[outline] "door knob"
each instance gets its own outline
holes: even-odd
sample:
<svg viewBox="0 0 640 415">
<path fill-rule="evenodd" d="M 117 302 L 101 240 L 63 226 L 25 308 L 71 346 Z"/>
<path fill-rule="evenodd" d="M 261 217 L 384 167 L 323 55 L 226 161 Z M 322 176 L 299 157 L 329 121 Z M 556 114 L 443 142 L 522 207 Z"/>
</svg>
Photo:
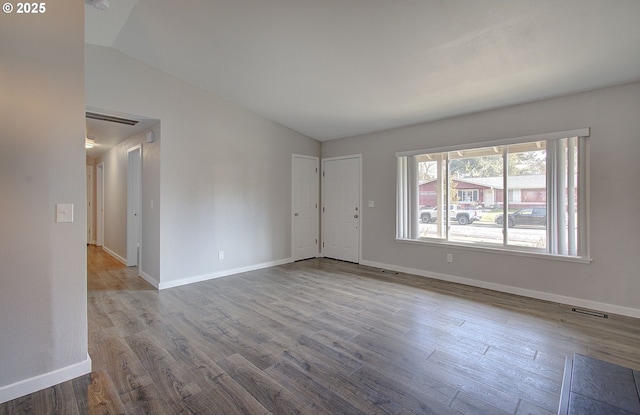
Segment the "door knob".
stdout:
<svg viewBox="0 0 640 415">
<path fill-rule="evenodd" d="M 356 214 L 355 213 L 354 218 L 358 218 L 359 216 L 360 215 Z"/>
<path fill-rule="evenodd" d="M 295 213 L 294 216 L 296 216 L 296 217 L 300 215 L 297 213 Z"/>
</svg>

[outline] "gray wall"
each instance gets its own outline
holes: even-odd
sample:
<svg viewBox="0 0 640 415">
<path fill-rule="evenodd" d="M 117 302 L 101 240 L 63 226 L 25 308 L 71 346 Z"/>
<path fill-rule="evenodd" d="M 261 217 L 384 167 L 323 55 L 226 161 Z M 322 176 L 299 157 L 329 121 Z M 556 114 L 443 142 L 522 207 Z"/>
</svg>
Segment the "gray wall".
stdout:
<svg viewBox="0 0 640 415">
<path fill-rule="evenodd" d="M 640 317 L 640 221 L 635 213 L 640 204 L 640 193 L 637 189 L 640 176 L 640 82 L 522 105 L 373 134 L 325 142 L 322 146 L 322 157 L 330 157 L 359 153 L 363 154 L 363 201 L 375 200 L 375 207 L 362 209 L 362 257 L 364 262 L 477 285 Z M 396 152 L 478 142 L 573 129 L 591 127 L 590 151 L 590 219 L 592 264 L 584 264 L 477 251 L 460 248 L 398 242 L 394 240 L 395 230 Z M 448 251 L 454 254 L 454 263 L 445 262 Z"/>
<path fill-rule="evenodd" d="M 163 287 L 289 259 L 291 255 L 291 153 L 319 156 L 320 143 L 205 92 L 110 48 L 86 45 L 86 105 L 160 119 L 162 127 L 162 148 L 160 158 L 159 276 L 153 275 Z M 225 250 L 225 260 L 218 260 L 218 250 Z"/>
<path fill-rule="evenodd" d="M 0 168 L 0 282 L 0 401 L 28 392 L 40 381 L 61 381 L 68 376 L 90 369 L 87 351 L 86 242 L 84 79 L 83 47 L 84 29 L 84 3 L 73 0 L 60 0 L 47 3 L 47 12 L 41 15 L 2 14 L 0 26 Z M 69 203 L 74 205 L 74 223 L 55 223 L 55 204 Z"/>
</svg>

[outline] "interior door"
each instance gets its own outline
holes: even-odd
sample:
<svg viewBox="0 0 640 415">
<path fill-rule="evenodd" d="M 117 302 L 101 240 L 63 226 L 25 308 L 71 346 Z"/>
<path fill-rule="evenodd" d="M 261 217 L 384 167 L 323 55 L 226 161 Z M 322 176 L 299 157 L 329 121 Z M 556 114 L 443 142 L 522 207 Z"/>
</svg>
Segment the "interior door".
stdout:
<svg viewBox="0 0 640 415">
<path fill-rule="evenodd" d="M 127 193 L 127 266 L 135 266 L 139 265 L 139 261 L 141 238 L 141 203 L 142 181 L 142 169 L 141 146 L 138 145 L 128 150 Z"/>
<path fill-rule="evenodd" d="M 358 263 L 360 259 L 360 222 L 361 218 L 360 195 L 360 155 L 339 158 L 323 159 L 323 234 L 323 253 L 325 257 Z"/>
<path fill-rule="evenodd" d="M 86 166 L 86 193 L 87 201 L 86 205 L 87 209 L 87 244 L 93 244 L 96 242 L 94 237 L 93 222 L 93 214 L 94 210 L 93 197 L 94 184 L 93 177 L 93 166 Z"/>
<path fill-rule="evenodd" d="M 319 218 L 318 214 L 319 194 L 319 159 L 315 157 L 293 155 L 292 182 L 292 256 L 294 261 L 317 257 L 318 252 L 318 226 Z"/>
<path fill-rule="evenodd" d="M 104 246 L 104 163 L 99 163 L 96 168 L 96 239 L 96 245 L 100 246 Z"/>
</svg>

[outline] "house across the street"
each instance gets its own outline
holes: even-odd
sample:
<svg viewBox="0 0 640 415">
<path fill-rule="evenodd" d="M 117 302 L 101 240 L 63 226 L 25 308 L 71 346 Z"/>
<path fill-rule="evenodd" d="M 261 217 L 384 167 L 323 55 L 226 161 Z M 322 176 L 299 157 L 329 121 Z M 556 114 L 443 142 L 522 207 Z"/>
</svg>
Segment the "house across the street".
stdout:
<svg viewBox="0 0 640 415">
<path fill-rule="evenodd" d="M 503 177 L 494 177 L 454 179 L 452 181 L 458 196 L 458 204 L 462 205 L 487 207 L 504 204 L 504 188 Z M 510 207 L 517 208 L 539 205 L 546 206 L 546 180 L 545 175 L 525 175 L 521 176 L 509 176 L 508 202 Z M 437 179 L 419 183 L 419 201 L 421 208 L 437 206 L 436 192 Z"/>
</svg>

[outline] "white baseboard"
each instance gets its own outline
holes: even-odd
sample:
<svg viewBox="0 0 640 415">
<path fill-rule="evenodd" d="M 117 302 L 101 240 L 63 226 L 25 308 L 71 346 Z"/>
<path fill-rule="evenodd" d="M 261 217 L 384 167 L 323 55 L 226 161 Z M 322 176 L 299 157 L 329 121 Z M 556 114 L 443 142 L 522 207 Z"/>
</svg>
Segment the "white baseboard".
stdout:
<svg viewBox="0 0 640 415">
<path fill-rule="evenodd" d="M 445 274 L 436 273 L 424 270 L 410 268 L 394 265 L 362 260 L 361 264 L 367 266 L 395 271 L 451 282 L 512 294 L 563 304 L 614 314 L 636 318 L 640 318 L 640 309 L 621 306 L 551 293 L 494 283 Z"/>
<path fill-rule="evenodd" d="M 80 362 L 60 369 L 23 380 L 6 386 L 0 387 L 0 404 L 4 403 L 9 401 L 67 381 L 83 375 L 90 373 L 92 365 L 90 357 L 88 355 L 86 360 Z"/>
<path fill-rule="evenodd" d="M 209 280 L 245 272 L 286 264 L 292 262 L 292 258 L 287 258 L 285 259 L 257 264 L 244 267 L 220 271 L 214 273 L 194 276 L 177 280 L 164 283 L 160 282 L 158 289 L 160 290 Z"/>
<path fill-rule="evenodd" d="M 128 264 L 127 263 L 126 259 L 117 254 L 113 251 L 104 245 L 103 244 L 102 248 L 105 252 L 120 262 L 126 266 Z"/>
<path fill-rule="evenodd" d="M 141 270 L 139 272 L 139 276 L 142 278 L 157 289 L 159 289 L 159 282 L 154 278 L 148 274 Z"/>
</svg>

